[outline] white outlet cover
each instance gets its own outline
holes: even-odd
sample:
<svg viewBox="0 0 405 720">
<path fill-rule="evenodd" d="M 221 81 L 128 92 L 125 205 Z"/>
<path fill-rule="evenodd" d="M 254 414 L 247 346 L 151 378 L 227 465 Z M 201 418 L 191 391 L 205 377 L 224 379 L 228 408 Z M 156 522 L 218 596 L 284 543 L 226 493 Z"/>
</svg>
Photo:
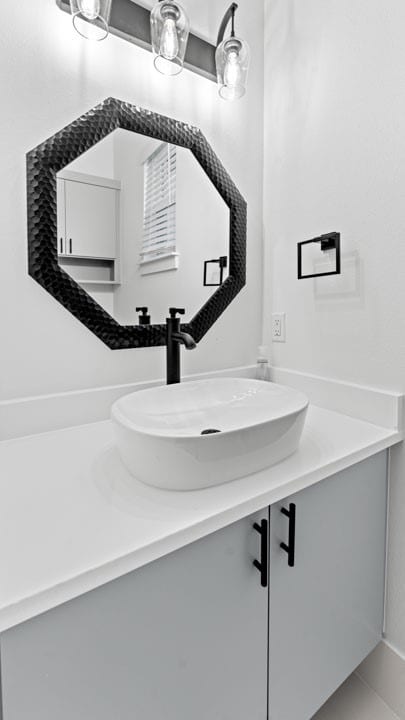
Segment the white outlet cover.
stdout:
<svg viewBox="0 0 405 720">
<path fill-rule="evenodd" d="M 286 342 L 286 326 L 285 313 L 272 313 L 272 342 Z"/>
</svg>

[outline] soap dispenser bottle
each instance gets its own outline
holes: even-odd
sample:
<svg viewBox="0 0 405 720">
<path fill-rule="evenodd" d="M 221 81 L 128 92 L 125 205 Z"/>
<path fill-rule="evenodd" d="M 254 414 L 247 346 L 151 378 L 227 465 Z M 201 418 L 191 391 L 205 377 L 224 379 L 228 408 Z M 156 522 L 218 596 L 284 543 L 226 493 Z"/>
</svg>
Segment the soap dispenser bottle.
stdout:
<svg viewBox="0 0 405 720">
<path fill-rule="evenodd" d="M 266 346 L 259 346 L 258 350 L 258 354 L 256 370 L 256 379 L 264 381 L 270 381 L 270 371 L 268 359 L 268 352 Z"/>
<path fill-rule="evenodd" d="M 136 313 L 140 313 L 139 318 L 139 325 L 143 326 L 146 325 L 150 325 L 151 321 L 150 315 L 148 313 L 148 307 L 144 306 L 145 307 L 136 307 Z"/>
</svg>

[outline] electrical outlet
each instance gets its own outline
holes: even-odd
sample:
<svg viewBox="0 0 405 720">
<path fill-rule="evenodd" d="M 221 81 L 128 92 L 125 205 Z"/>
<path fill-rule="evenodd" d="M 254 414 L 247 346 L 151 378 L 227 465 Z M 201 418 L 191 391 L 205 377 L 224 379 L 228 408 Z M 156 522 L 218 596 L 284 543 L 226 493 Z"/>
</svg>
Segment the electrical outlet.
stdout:
<svg viewBox="0 0 405 720">
<path fill-rule="evenodd" d="M 273 313 L 272 316 L 272 338 L 273 342 L 286 342 L 285 321 L 285 313 Z"/>
</svg>

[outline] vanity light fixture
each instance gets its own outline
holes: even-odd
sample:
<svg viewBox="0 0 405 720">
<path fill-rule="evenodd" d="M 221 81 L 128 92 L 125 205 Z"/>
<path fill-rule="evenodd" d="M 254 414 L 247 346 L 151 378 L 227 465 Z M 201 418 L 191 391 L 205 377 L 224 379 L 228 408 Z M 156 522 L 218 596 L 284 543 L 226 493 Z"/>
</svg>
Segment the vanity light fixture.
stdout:
<svg viewBox="0 0 405 720">
<path fill-rule="evenodd" d="M 163 74 L 172 76 L 178 74 L 182 71 L 189 33 L 190 25 L 189 20 L 184 10 L 178 3 L 171 0 L 158 0 L 151 13 L 150 21 L 151 23 L 151 33 L 152 49 L 154 56 L 154 64 L 156 69 Z"/>
<path fill-rule="evenodd" d="M 220 96 L 227 100 L 234 100 L 245 95 L 250 55 L 249 46 L 245 41 L 235 35 L 235 13 L 238 7 L 237 3 L 232 3 L 226 12 L 220 26 L 216 45 L 190 32 L 190 23 L 184 10 L 177 0 L 158 0 L 151 11 L 134 0 L 54 0 L 59 8 L 73 16 L 73 24 L 79 34 L 88 39 L 99 40 L 106 38 L 109 32 L 123 39 L 153 52 L 155 68 L 161 73 L 174 76 L 181 72 L 183 66 L 218 84 Z M 231 35 L 225 39 L 225 33 L 231 21 Z"/>
<path fill-rule="evenodd" d="M 232 3 L 225 15 L 221 24 L 217 39 L 216 60 L 217 80 L 219 87 L 219 93 L 222 98 L 229 101 L 241 98 L 246 92 L 247 77 L 250 58 L 250 51 L 247 42 L 235 36 L 235 13 L 238 7 L 237 3 Z M 225 31 L 230 20 L 231 22 L 231 34 L 229 38 L 224 39 Z"/>
<path fill-rule="evenodd" d="M 112 0 L 70 0 L 70 6 L 74 26 L 77 32 L 86 39 L 98 41 L 105 39 L 108 35 L 109 31 L 109 23 Z"/>
</svg>

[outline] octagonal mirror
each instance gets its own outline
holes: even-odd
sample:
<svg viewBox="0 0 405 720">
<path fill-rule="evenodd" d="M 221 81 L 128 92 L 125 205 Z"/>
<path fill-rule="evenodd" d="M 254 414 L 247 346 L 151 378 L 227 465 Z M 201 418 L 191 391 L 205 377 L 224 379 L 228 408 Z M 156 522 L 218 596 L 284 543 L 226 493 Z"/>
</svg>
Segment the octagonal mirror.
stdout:
<svg viewBox="0 0 405 720">
<path fill-rule="evenodd" d="M 182 328 L 199 341 L 244 285 L 245 280 L 246 224 L 246 203 L 199 129 L 110 98 L 37 147 L 27 155 L 28 197 L 29 272 L 39 283 L 112 349 L 160 345 L 166 343 L 165 322 L 169 307 L 185 307 L 186 313 Z"/>
</svg>

